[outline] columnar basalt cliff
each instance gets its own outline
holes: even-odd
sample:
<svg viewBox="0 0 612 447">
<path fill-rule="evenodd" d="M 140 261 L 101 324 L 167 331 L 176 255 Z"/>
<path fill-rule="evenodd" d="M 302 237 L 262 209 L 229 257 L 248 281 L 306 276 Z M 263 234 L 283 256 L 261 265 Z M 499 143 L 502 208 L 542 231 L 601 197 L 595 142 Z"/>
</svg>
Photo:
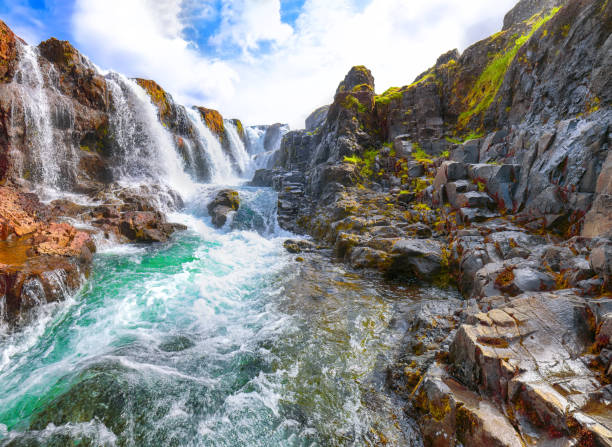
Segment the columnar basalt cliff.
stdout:
<svg viewBox="0 0 612 447">
<path fill-rule="evenodd" d="M 279 223 L 289 230 L 310 235 L 356 269 L 375 269 L 394 281 L 412 281 L 459 288 L 466 302 L 426 302 L 405 336 L 405 352 L 389 370 L 388 385 L 406 400 L 406 412 L 418 419 L 426 445 L 612 445 L 611 401 L 612 360 L 607 330 L 612 313 L 612 225 L 610 132 L 612 121 L 612 4 L 604 0 L 521 1 L 506 15 L 503 30 L 463 51 L 451 50 L 409 85 L 376 94 L 373 75 L 363 66 L 353 67 L 338 87 L 333 104 L 316 110 L 306 121 L 306 130 L 291 131 L 284 137 L 275 170 L 258 172 L 256 177 L 279 190 Z"/>
</svg>

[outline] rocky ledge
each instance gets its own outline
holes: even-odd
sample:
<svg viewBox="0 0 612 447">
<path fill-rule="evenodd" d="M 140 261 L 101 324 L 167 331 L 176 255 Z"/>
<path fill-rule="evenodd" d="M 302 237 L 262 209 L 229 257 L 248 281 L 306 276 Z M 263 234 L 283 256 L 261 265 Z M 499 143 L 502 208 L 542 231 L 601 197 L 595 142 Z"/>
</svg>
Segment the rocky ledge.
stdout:
<svg viewBox="0 0 612 447">
<path fill-rule="evenodd" d="M 166 206 L 180 207 L 180 197 L 161 189 L 154 186 L 123 188 L 116 185 L 111 185 L 96 196 L 97 205 L 81 205 L 62 199 L 44 205 L 35 194 L 24 192 L 9 186 L 0 186 L 0 298 L 0 323 L 18 324 L 23 320 L 27 320 L 28 311 L 41 305 L 62 300 L 77 290 L 88 275 L 96 248 L 95 241 L 109 240 L 113 243 L 140 242 L 165 242 L 174 231 L 185 229 L 183 225 L 167 222 L 164 214 L 159 210 L 162 205 L 159 201 L 165 196 Z M 67 221 L 73 222 L 77 221 L 88 230 L 79 230 Z"/>
<path fill-rule="evenodd" d="M 81 277 L 88 274 L 95 247 L 92 237 L 88 232 L 80 231 L 68 224 L 53 219 L 51 209 L 40 202 L 34 194 L 24 193 L 10 187 L 0 187 L 0 293 L 2 297 L 0 320 L 14 322 L 29 309 L 39 305 L 64 299 L 65 295 L 76 290 L 81 282 Z"/>
</svg>

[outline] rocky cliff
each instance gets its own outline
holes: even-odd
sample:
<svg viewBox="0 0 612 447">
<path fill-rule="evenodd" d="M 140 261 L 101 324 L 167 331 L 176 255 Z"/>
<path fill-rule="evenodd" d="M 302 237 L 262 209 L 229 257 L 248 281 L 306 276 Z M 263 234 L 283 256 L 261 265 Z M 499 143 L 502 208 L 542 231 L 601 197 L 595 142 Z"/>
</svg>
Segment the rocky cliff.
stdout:
<svg viewBox="0 0 612 447">
<path fill-rule="evenodd" d="M 392 87 L 377 95 L 371 71 L 362 66 L 353 67 L 337 88 L 332 105 L 313 111 L 306 128 L 285 135 L 275 170 L 256 174 L 279 191 L 279 221 L 284 228 L 310 235 L 355 269 L 373 269 L 396 281 L 413 281 L 460 288 L 466 302 L 424 302 L 405 337 L 405 353 L 389 371 L 389 386 L 406 401 L 406 412 L 418 420 L 426 445 L 612 445 L 611 400 L 612 361 L 608 329 L 612 308 L 612 222 L 610 132 L 611 122 L 612 4 L 605 0 L 521 1 L 505 17 L 503 30 L 459 53 L 456 49 L 440 56 L 435 65 L 404 87 Z"/>
</svg>

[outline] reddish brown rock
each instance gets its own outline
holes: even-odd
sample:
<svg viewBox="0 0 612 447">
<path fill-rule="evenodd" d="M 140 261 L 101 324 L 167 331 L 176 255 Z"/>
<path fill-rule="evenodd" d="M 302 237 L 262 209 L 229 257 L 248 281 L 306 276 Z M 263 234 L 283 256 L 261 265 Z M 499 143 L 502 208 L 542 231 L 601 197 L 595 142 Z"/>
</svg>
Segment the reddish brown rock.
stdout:
<svg viewBox="0 0 612 447">
<path fill-rule="evenodd" d="M 38 305 L 61 300 L 78 288 L 82 275 L 88 273 L 95 246 L 89 233 L 77 230 L 69 224 L 51 221 L 52 213 L 46 205 L 42 204 L 34 194 L 23 193 L 8 187 L 0 187 L 0 299 L 5 310 L 3 317 L 11 323 L 23 312 Z"/>
<path fill-rule="evenodd" d="M 225 128 L 222 115 L 216 110 L 210 109 L 203 107 L 197 107 L 197 109 L 200 113 L 207 126 L 211 131 L 215 135 L 219 138 L 222 143 L 225 137 Z"/>
<path fill-rule="evenodd" d="M 11 79 L 14 72 L 14 67 L 17 54 L 16 45 L 17 38 L 4 22 L 0 20 L 0 82 L 10 82 Z"/>
</svg>

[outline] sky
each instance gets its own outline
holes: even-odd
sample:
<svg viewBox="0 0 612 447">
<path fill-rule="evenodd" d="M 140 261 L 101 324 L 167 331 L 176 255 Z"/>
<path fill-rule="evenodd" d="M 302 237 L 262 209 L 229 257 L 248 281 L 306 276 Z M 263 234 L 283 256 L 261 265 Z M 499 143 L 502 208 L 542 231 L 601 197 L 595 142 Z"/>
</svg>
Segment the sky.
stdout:
<svg viewBox="0 0 612 447">
<path fill-rule="evenodd" d="M 432 66 L 440 54 L 455 48 L 462 51 L 471 44 L 501 29 L 504 15 L 517 0 L 75 0 L 0 0 L 0 17 L 21 37 L 33 45 L 52 36 L 70 42 L 100 68 L 118 71 L 128 76 L 154 79 L 180 103 L 217 108 L 226 118 L 238 118 L 247 124 L 289 123 L 292 128 L 304 128 L 304 120 L 315 108 L 331 102 L 337 86 L 353 65 L 366 65 L 375 77 L 377 93 L 390 87 L 410 84 L 418 74 Z"/>
</svg>

